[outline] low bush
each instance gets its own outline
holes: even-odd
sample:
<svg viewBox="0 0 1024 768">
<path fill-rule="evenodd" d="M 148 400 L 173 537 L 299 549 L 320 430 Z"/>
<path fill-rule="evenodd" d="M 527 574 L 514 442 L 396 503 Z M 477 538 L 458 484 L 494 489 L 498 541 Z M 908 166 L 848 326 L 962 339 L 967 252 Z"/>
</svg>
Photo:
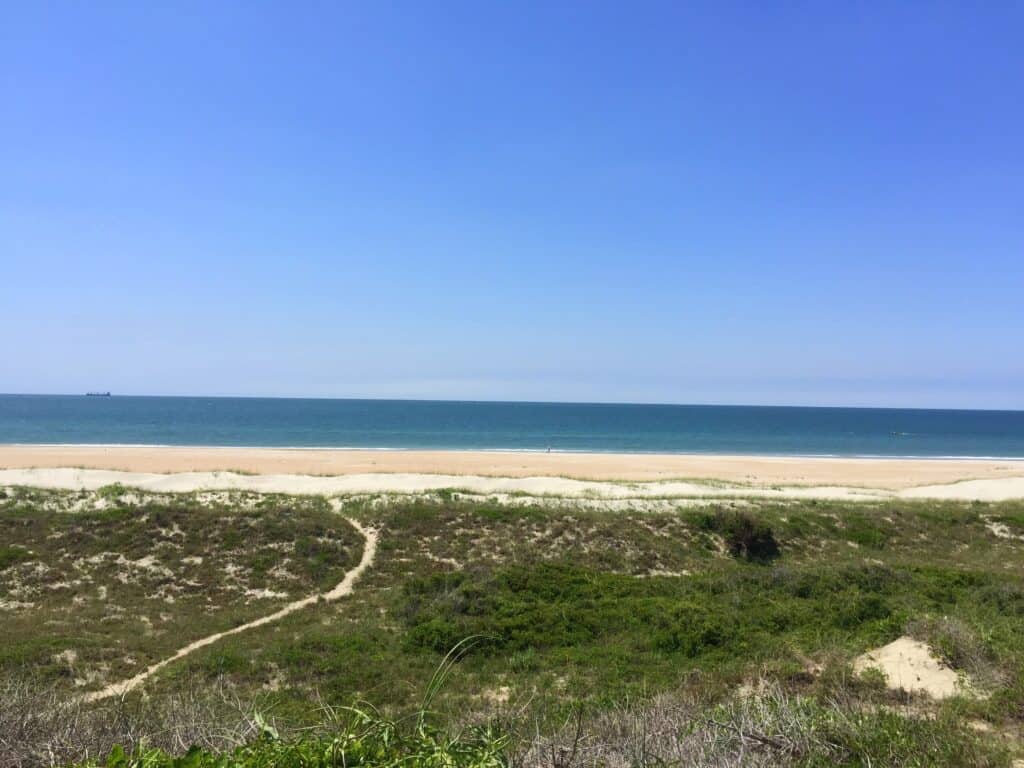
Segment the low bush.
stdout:
<svg viewBox="0 0 1024 768">
<path fill-rule="evenodd" d="M 421 724 L 408 732 L 392 723 L 369 713 L 353 710 L 352 721 L 332 734 L 293 739 L 280 739 L 268 728 L 259 739 L 226 753 L 193 747 L 184 754 L 176 756 L 159 749 L 139 749 L 130 753 L 116 745 L 107 758 L 99 763 L 82 763 L 78 768 L 210 768 L 356 768 L 363 766 L 375 768 L 396 768 L 410 766 L 429 768 L 503 768 L 509 763 L 504 752 L 508 739 L 489 728 L 475 728 L 453 736 L 444 731 Z"/>
<path fill-rule="evenodd" d="M 696 516 L 695 521 L 698 528 L 705 531 L 718 534 L 724 541 L 727 549 L 732 556 L 752 562 L 769 563 L 781 554 L 780 548 L 771 527 L 747 512 L 732 510 L 720 510 L 715 512 L 702 513 Z"/>
<path fill-rule="evenodd" d="M 115 483 L 103 486 L 97 490 L 97 495 L 102 498 L 112 501 L 118 500 L 127 493 L 127 488 L 120 483 Z"/>
<path fill-rule="evenodd" d="M 0 572 L 24 560 L 29 559 L 30 553 L 23 547 L 0 546 Z"/>
<path fill-rule="evenodd" d="M 622 669 L 654 663 L 651 653 L 694 659 L 707 656 L 741 665 L 789 651 L 795 642 L 813 648 L 825 638 L 860 637 L 863 644 L 899 634 L 906 619 L 904 597 L 919 588 L 948 588 L 944 605 L 953 605 L 963 592 L 940 575 L 899 573 L 873 564 L 832 568 L 757 567 L 737 564 L 680 579 L 644 579 L 565 564 L 543 563 L 484 571 L 447 572 L 409 580 L 405 586 L 402 611 L 408 631 L 405 636 L 407 647 L 444 652 L 462 638 L 473 634 L 485 638 L 472 653 L 489 655 L 557 651 L 587 664 L 610 663 L 613 658 Z"/>
</svg>

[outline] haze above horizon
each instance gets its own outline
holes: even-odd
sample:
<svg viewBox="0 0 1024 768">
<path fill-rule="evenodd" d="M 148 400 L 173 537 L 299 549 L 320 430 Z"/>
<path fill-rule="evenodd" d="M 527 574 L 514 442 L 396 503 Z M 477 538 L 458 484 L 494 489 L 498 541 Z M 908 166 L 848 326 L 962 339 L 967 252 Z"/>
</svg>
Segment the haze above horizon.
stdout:
<svg viewBox="0 0 1024 768">
<path fill-rule="evenodd" d="M 1023 408 L 955 408 L 880 406 L 821 406 L 784 403 L 765 405 L 731 402 L 678 402 L 650 401 L 646 402 L 626 401 L 512 400 L 483 399 L 350 397 L 332 396 L 236 395 L 232 394 L 206 395 L 189 394 L 169 395 L 154 393 L 135 394 L 103 392 L 65 393 L 32 393 L 0 392 L 0 398 L 74 398 L 98 395 L 112 397 L 136 399 L 199 400 L 263 400 L 328 401 L 378 403 L 415 403 L 452 404 L 567 406 L 623 406 L 679 408 L 790 409 L 841 409 L 853 411 L 861 410 L 926 411 L 996 411 L 1010 413 L 1024 412 Z"/>
<path fill-rule="evenodd" d="M 1024 104 L 1013 85 L 1024 70 L 1022 5 L 768 8 L 751 3 L 517 4 L 505 7 L 458 2 L 439 4 L 17 4 L 6 9 L 0 32 L 0 324 L 0 390 L 13 391 L 353 397 L 474 400 L 1024 409 Z"/>
</svg>

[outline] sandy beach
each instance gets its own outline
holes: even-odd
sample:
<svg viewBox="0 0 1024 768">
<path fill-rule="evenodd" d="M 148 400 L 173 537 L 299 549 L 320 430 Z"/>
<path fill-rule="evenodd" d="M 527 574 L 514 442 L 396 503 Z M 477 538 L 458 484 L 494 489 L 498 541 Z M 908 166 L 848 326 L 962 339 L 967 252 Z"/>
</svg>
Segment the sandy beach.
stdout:
<svg viewBox="0 0 1024 768">
<path fill-rule="evenodd" d="M 225 487 L 315 493 L 412 492 L 448 487 L 467 488 L 481 493 L 520 492 L 542 495 L 598 494 L 621 498 L 625 495 L 783 495 L 799 497 L 914 497 L 998 500 L 1024 497 L 1024 461 L 827 458 L 747 456 L 546 453 L 461 451 L 391 451 L 186 447 L 0 445 L 0 483 L 82 488 L 117 481 L 144 487 L 183 490 L 199 487 Z"/>
</svg>

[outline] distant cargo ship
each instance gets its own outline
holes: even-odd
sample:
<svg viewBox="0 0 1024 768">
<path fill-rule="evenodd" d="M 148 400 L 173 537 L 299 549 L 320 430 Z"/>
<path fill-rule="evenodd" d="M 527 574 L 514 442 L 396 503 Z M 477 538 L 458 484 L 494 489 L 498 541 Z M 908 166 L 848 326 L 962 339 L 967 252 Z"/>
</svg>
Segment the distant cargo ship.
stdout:
<svg viewBox="0 0 1024 768">
<path fill-rule="evenodd" d="M 111 392 L 107 391 L 105 392 L 87 392 L 85 396 L 96 397 L 111 397 Z"/>
</svg>

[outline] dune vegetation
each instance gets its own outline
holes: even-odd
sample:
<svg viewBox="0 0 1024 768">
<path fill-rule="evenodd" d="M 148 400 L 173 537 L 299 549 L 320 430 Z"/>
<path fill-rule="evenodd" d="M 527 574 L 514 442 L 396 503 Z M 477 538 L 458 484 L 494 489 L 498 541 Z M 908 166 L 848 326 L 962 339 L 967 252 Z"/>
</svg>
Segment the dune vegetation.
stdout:
<svg viewBox="0 0 1024 768">
<path fill-rule="evenodd" d="M 398 765 L 624 766 L 629 765 L 1008 765 L 1023 752 L 1024 696 L 1024 503 L 681 500 L 673 511 L 609 510 L 546 499 L 495 500 L 452 492 L 411 497 L 323 498 L 229 494 L 143 494 L 117 487 L 91 493 L 0 489 L 0 676 L 0 766 L 65 764 L 165 766 Z M 86 703 L 81 696 L 132 674 L 192 640 L 269 613 L 289 600 L 328 591 L 359 561 L 364 539 L 348 519 L 379 532 L 376 558 L 348 598 L 314 604 L 268 625 L 225 638 L 178 660 L 126 697 Z M 925 655 L 902 682 L 864 655 L 901 638 Z M 929 690 L 930 669 L 955 680 L 954 690 Z"/>
</svg>

